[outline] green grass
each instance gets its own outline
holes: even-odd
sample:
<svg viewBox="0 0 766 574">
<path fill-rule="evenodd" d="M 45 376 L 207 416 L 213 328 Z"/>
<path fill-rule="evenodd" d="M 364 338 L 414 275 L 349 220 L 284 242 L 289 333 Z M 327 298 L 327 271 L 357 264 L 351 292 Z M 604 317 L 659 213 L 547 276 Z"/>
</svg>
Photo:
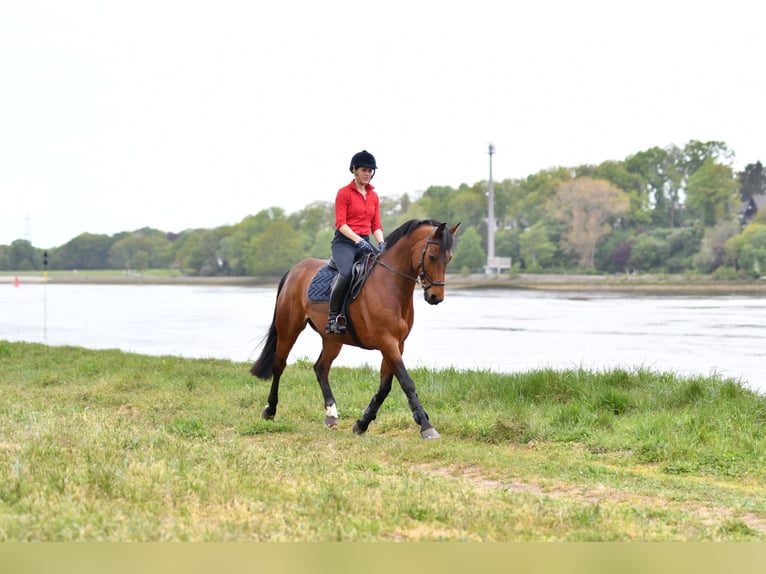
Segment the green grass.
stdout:
<svg viewBox="0 0 766 574">
<path fill-rule="evenodd" d="M 766 399 L 730 380 L 713 377 L 680 377 L 671 373 L 620 369 L 606 372 L 542 370 L 510 374 L 475 371 L 412 369 L 418 392 L 442 440 L 422 441 L 401 390 L 396 386 L 366 435 L 353 435 L 351 427 L 376 390 L 378 375 L 373 368 L 337 368 L 330 373 L 341 416 L 339 431 L 325 429 L 321 395 L 308 360 L 288 366 L 282 381 L 279 410 L 274 422 L 260 419 L 269 384 L 249 376 L 247 364 L 211 359 L 193 360 L 0 341 L 0 541 L 353 541 L 396 540 L 507 541 L 766 541 Z"/>
</svg>

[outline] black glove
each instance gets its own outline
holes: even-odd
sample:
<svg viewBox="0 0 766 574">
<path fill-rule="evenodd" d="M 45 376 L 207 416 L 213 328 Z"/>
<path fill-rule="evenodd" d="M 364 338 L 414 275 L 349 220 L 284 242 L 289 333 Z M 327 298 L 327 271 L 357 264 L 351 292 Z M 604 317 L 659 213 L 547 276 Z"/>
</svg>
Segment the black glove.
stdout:
<svg viewBox="0 0 766 574">
<path fill-rule="evenodd" d="M 383 252 L 385 250 L 385 246 L 386 246 L 384 241 L 380 241 L 382 242 L 379 242 L 378 247 L 380 251 L 381 252 Z"/>
<path fill-rule="evenodd" d="M 361 239 L 356 245 L 360 252 L 364 254 L 366 253 L 375 254 L 378 252 L 367 240 Z"/>
</svg>

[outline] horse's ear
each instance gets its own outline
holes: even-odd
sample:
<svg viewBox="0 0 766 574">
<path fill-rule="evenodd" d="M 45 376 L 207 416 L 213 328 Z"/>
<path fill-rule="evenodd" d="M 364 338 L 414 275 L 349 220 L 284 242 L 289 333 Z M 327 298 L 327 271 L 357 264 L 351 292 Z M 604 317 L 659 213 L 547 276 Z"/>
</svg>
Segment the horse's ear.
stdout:
<svg viewBox="0 0 766 574">
<path fill-rule="evenodd" d="M 440 238 L 443 233 L 446 226 L 446 223 L 441 223 L 437 228 L 435 231 L 435 238 Z"/>
<path fill-rule="evenodd" d="M 454 235 L 456 234 L 457 230 L 460 225 L 460 221 L 459 223 L 450 228 L 450 232 Z"/>
</svg>

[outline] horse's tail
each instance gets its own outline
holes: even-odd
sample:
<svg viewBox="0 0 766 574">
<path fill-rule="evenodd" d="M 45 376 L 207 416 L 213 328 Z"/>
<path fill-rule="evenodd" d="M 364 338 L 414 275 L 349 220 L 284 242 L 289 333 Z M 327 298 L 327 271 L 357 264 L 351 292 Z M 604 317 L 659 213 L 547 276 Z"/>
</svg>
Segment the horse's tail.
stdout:
<svg viewBox="0 0 766 574">
<path fill-rule="evenodd" d="M 277 339 L 276 319 L 277 311 L 277 305 L 275 302 L 274 314 L 273 319 L 263 343 L 263 347 L 260 355 L 253 365 L 250 371 L 252 375 L 261 379 L 267 380 L 272 377 L 274 364 L 276 355 Z M 279 283 L 277 291 L 277 301 L 286 279 L 288 273 L 285 273 Z"/>
</svg>

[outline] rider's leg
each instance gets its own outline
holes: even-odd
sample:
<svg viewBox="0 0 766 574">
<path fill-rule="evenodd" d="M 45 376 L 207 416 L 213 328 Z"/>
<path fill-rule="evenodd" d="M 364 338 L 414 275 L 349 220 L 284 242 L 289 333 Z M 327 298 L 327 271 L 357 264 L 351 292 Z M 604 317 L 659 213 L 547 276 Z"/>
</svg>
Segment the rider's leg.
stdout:
<svg viewBox="0 0 766 574">
<path fill-rule="evenodd" d="M 338 316 L 340 313 L 349 283 L 350 279 L 338 274 L 334 280 L 331 291 L 329 305 L 328 321 L 325 330 L 327 334 L 344 334 L 346 329 L 344 320 L 338 321 Z"/>
<path fill-rule="evenodd" d="M 342 318 L 340 322 L 336 319 L 341 312 L 346 292 L 350 283 L 352 267 L 358 249 L 352 241 L 344 237 L 340 232 L 336 231 L 332 244 L 332 257 L 338 270 L 338 274 L 333 283 L 330 296 L 328 319 L 325 331 L 329 334 L 343 334 L 345 330 L 345 323 Z"/>
</svg>

